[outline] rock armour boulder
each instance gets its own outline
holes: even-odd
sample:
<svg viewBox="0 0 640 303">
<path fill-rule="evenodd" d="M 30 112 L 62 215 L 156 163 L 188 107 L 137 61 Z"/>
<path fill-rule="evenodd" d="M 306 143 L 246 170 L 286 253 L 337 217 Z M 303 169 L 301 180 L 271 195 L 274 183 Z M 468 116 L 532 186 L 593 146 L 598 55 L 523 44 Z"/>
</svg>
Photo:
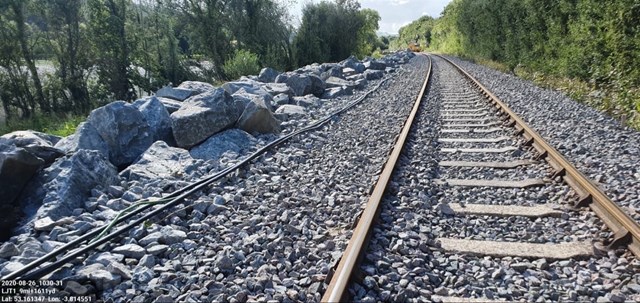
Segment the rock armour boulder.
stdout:
<svg viewBox="0 0 640 303">
<path fill-rule="evenodd" d="M 222 130 L 235 124 L 242 112 L 242 103 L 238 107 L 236 103 L 242 101 L 237 101 L 222 88 L 218 88 L 207 92 L 194 96 L 186 100 L 181 108 L 175 112 L 171 114 L 173 134 L 178 146 L 184 148 L 189 148 L 203 141 L 212 135 Z"/>
<path fill-rule="evenodd" d="M 207 160 L 218 160 L 224 153 L 229 152 L 240 154 L 251 146 L 255 145 L 256 141 L 254 137 L 248 133 L 242 130 L 236 128 L 232 128 L 214 135 L 209 138 L 201 144 L 192 148 L 189 152 L 193 158 Z"/>
<path fill-rule="evenodd" d="M 104 188 L 119 182 L 116 168 L 100 153 L 96 151 L 80 149 L 71 155 L 60 158 L 52 165 L 41 172 L 25 189 L 24 205 L 28 216 L 32 210 L 36 210 L 36 218 L 49 217 L 54 220 L 71 215 L 74 209 L 82 207 L 94 187 L 100 186 Z"/>
<path fill-rule="evenodd" d="M 158 140 L 164 141 L 172 145 L 174 141 L 171 126 L 171 121 L 169 113 L 163 104 L 154 96 L 138 100 L 132 104 L 144 115 L 150 130 L 154 142 Z"/>
<path fill-rule="evenodd" d="M 254 96 L 249 104 L 245 108 L 237 123 L 237 127 L 249 133 L 279 133 L 281 130 L 280 123 L 273 115 L 270 108 L 269 100 L 261 96 Z"/>
<path fill-rule="evenodd" d="M 165 141 L 158 141 L 153 144 L 129 167 L 120 173 L 120 176 L 129 180 L 144 181 L 159 179 L 182 179 L 186 173 L 194 169 L 195 161 L 190 155 L 188 151 L 180 148 L 170 147 Z"/>
<path fill-rule="evenodd" d="M 127 165 L 132 162 L 153 143 L 153 137 L 151 133 L 150 128 L 143 114 L 134 106 L 123 101 L 116 101 L 92 111 L 87 121 L 96 129 L 109 148 L 109 159 L 114 165 L 119 166 Z"/>
</svg>

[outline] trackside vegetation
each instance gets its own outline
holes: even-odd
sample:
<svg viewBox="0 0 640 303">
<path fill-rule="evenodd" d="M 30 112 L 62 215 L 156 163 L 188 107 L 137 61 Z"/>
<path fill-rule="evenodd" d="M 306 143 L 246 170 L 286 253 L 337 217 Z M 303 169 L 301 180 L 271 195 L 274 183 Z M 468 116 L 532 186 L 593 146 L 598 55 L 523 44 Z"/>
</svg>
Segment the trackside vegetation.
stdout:
<svg viewBox="0 0 640 303">
<path fill-rule="evenodd" d="M 490 62 L 504 70 L 552 88 L 560 89 L 575 98 L 607 113 L 640 130 L 640 2 L 633 0 L 598 1 L 593 0 L 453 0 L 444 10 L 441 16 L 434 20 L 426 16 L 401 29 L 397 40 L 400 45 L 418 38 L 423 47 L 428 45 L 428 50 L 461 56 L 483 63 Z"/>
<path fill-rule="evenodd" d="M 262 67 L 271 67 L 283 71 L 314 62 L 340 61 L 351 55 L 364 57 L 387 47 L 376 35 L 380 18 L 376 11 L 361 8 L 358 0 L 336 0 L 308 3 L 304 8 L 300 28 L 294 27 L 288 7 L 292 6 L 291 0 L 2 0 L 0 7 L 0 134 L 19 129 L 29 129 L 67 134 L 73 132 L 76 124 L 94 108 L 115 100 L 130 101 L 153 92 L 168 84 L 176 85 L 188 79 L 215 83 L 257 73 Z"/>
</svg>

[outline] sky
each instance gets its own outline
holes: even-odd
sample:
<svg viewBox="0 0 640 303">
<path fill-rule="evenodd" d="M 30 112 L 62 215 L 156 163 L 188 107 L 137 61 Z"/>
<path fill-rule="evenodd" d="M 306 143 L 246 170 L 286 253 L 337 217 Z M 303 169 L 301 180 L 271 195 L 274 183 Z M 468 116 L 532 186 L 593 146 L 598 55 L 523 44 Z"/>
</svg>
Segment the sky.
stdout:
<svg viewBox="0 0 640 303">
<path fill-rule="evenodd" d="M 368 8 L 376 10 L 380 15 L 381 19 L 379 23 L 379 32 L 390 34 L 397 34 L 399 29 L 422 16 L 427 15 L 434 17 L 439 17 L 444 8 L 452 0 L 358 0 L 363 8 Z M 319 0 L 297 0 L 295 7 L 291 12 L 297 20 L 295 24 L 299 24 L 299 22 L 303 5 L 308 2 L 319 2 Z"/>
</svg>

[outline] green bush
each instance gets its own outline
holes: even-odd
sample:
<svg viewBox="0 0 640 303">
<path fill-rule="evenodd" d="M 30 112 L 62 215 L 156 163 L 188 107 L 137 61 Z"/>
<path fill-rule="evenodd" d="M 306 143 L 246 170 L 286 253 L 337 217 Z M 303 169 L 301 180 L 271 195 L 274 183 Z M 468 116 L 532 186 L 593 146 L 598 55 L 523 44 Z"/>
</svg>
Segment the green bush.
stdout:
<svg viewBox="0 0 640 303">
<path fill-rule="evenodd" d="M 257 55 L 246 50 L 237 50 L 234 54 L 234 56 L 226 61 L 224 65 L 224 71 L 228 79 L 236 79 L 244 75 L 257 75 L 260 70 L 260 66 L 258 62 L 258 57 Z"/>
</svg>

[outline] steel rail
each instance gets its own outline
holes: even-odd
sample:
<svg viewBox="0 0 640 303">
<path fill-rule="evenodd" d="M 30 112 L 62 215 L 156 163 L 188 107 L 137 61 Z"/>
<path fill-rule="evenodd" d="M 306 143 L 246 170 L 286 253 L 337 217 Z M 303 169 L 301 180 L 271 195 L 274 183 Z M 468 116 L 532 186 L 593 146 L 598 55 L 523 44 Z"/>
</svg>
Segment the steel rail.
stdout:
<svg viewBox="0 0 640 303">
<path fill-rule="evenodd" d="M 405 122 L 402 130 L 396 141 L 393 149 L 376 184 L 349 242 L 342 256 L 335 272 L 320 302 L 343 302 L 342 298 L 346 292 L 352 274 L 358 264 L 359 258 L 366 247 L 366 243 L 374 221 L 379 211 L 379 206 L 384 194 L 387 185 L 390 179 L 405 142 L 426 90 L 431 73 L 431 59 L 429 56 L 429 65 L 424 83 L 417 97 L 411 112 Z"/>
<path fill-rule="evenodd" d="M 108 224 L 95 228 L 89 232 L 33 261 L 21 268 L 0 278 L 0 280 L 22 279 L 29 280 L 38 279 L 51 272 L 70 261 L 107 242 L 136 226 L 177 204 L 186 198 L 248 163 L 262 155 L 269 149 L 285 142 L 297 135 L 319 128 L 334 118 L 357 105 L 387 82 L 392 77 L 385 77 L 376 86 L 342 108 L 304 127 L 277 139 L 262 147 L 241 161 L 212 175 L 205 177 L 182 188 L 173 192 L 162 199 L 170 199 L 169 201 L 150 212 L 111 233 L 107 234 L 83 247 L 74 250 L 55 261 L 37 269 L 37 267 L 73 248 L 78 247 L 99 234 L 106 228 Z M 148 204 L 124 215 L 115 221 L 116 224 L 121 223 L 141 213 L 154 205 Z"/>
<path fill-rule="evenodd" d="M 610 241 L 609 246 L 626 245 L 636 257 L 640 257 L 640 224 L 623 211 L 620 206 L 614 202 L 592 181 L 582 173 L 534 130 L 502 101 L 477 80 L 459 66 L 447 58 L 439 56 L 454 66 L 467 78 L 502 112 L 508 115 L 510 119 L 525 137 L 557 171 L 557 175 L 563 175 L 564 179 L 580 196 L 579 206 L 588 205 L 614 233 L 614 238 Z"/>
</svg>

